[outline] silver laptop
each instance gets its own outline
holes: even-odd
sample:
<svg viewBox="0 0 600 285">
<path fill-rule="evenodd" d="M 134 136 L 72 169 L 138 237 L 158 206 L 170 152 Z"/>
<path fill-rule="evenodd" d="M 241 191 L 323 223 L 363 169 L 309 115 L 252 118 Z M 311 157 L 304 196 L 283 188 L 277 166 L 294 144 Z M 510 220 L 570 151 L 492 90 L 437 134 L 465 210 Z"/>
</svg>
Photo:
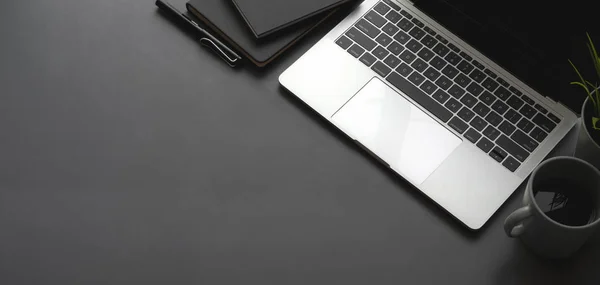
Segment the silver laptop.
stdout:
<svg viewBox="0 0 600 285">
<path fill-rule="evenodd" d="M 282 74 L 279 78 L 281 85 L 342 131 L 358 144 L 471 229 L 479 229 L 517 188 L 575 124 L 577 116 L 562 104 L 540 94 L 428 16 L 411 2 L 400 0 L 366 0 Z"/>
</svg>

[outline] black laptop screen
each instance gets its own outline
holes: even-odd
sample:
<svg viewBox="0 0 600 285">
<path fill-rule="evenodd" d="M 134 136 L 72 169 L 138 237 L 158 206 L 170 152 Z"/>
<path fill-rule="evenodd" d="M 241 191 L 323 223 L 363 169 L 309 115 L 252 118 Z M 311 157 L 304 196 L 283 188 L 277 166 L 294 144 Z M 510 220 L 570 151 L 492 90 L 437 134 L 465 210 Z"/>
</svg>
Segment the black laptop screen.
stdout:
<svg viewBox="0 0 600 285">
<path fill-rule="evenodd" d="M 431 16 L 466 41 L 542 94 L 564 103 L 575 111 L 579 112 L 579 105 L 586 96 L 580 90 L 568 84 L 576 77 L 567 60 L 572 59 L 592 80 L 594 75 L 590 58 L 585 45 L 585 32 L 598 36 L 598 14 L 594 8 L 588 5 L 594 1 L 574 0 L 568 2 L 497 0 L 482 1 L 470 0 L 420 0 L 415 3 L 420 9 Z M 598 39 L 596 46 L 600 46 L 600 37 Z"/>
</svg>

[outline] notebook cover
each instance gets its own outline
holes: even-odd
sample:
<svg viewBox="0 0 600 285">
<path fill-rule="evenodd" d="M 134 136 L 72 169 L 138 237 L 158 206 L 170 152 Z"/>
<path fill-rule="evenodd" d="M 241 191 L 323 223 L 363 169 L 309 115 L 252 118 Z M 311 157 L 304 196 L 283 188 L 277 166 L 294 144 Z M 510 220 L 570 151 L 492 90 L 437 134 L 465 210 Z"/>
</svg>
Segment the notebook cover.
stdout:
<svg viewBox="0 0 600 285">
<path fill-rule="evenodd" d="M 257 38 L 262 38 L 273 33 L 281 30 L 316 15 L 336 7 L 352 0 L 228 0 L 233 2 L 249 28 Z"/>
<path fill-rule="evenodd" d="M 259 40 L 249 31 L 244 21 L 233 4 L 230 0 L 192 0 L 186 3 L 187 10 L 213 31 L 215 36 L 219 37 L 231 47 L 239 52 L 257 66 L 261 67 L 265 66 L 291 46 L 303 36 L 333 13 L 334 11 L 321 15 L 314 21 L 307 21 L 300 24 L 289 31 L 272 37 L 270 36 Z"/>
</svg>

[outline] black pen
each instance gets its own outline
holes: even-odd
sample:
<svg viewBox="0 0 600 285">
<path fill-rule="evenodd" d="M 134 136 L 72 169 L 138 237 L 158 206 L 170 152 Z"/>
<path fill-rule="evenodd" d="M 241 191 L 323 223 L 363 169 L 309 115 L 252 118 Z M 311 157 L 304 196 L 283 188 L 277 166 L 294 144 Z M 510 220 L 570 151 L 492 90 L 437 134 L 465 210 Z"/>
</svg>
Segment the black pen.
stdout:
<svg viewBox="0 0 600 285">
<path fill-rule="evenodd" d="M 172 14 L 187 23 L 203 36 L 199 41 L 205 46 L 209 48 L 219 55 L 229 65 L 233 67 L 242 59 L 239 55 L 224 44 L 207 31 L 199 26 L 198 24 L 177 9 L 169 3 L 161 0 L 156 0 L 155 4 L 160 8 Z"/>
</svg>

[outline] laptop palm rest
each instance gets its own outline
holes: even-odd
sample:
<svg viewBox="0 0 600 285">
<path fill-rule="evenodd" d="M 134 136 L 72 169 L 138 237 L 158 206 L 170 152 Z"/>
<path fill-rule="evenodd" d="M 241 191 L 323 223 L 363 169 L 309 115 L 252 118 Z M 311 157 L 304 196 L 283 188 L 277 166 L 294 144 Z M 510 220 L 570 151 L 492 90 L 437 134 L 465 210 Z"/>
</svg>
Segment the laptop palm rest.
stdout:
<svg viewBox="0 0 600 285">
<path fill-rule="evenodd" d="M 416 185 L 423 183 L 432 172 L 433 172 L 463 141 L 383 82 L 377 78 L 373 78 L 360 90 L 339 110 L 332 117 L 332 121 L 342 130 L 377 156 L 406 179 Z"/>
</svg>

